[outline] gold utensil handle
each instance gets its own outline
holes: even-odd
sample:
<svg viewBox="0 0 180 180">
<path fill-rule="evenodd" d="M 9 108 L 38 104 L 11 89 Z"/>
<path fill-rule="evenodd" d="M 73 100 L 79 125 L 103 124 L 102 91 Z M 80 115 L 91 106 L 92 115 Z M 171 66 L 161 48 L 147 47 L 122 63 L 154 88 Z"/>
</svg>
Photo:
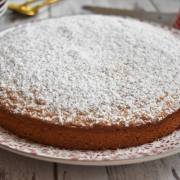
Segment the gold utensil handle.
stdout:
<svg viewBox="0 0 180 180">
<path fill-rule="evenodd" d="M 34 7 L 35 8 L 39 9 L 40 8 L 47 5 L 55 2 L 59 0 L 48 0 L 46 1 L 41 3 Z"/>
<path fill-rule="evenodd" d="M 22 3 L 22 6 L 30 5 L 29 4 L 34 2 L 38 0 L 30 0 L 26 1 L 23 5 Z"/>
<path fill-rule="evenodd" d="M 16 10 L 16 9 L 21 7 L 26 6 L 38 0 L 29 0 L 24 3 L 22 4 L 8 4 L 8 8 L 12 10 Z"/>
</svg>

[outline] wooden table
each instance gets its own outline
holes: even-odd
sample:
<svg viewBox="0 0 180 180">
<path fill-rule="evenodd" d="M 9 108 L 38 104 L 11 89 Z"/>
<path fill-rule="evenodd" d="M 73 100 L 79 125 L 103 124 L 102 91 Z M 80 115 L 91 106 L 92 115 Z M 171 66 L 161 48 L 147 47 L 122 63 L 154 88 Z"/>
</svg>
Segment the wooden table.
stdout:
<svg viewBox="0 0 180 180">
<path fill-rule="evenodd" d="M 96 179 L 109 180 L 174 180 L 180 180 L 180 154 L 175 155 L 161 159 L 142 163 L 129 165 L 111 166 L 85 166 L 69 165 L 47 162 L 29 158 L 6 151 L 7 150 L 0 149 L 0 180 L 19 180 L 23 179 L 30 180 L 47 180 L 92 180 Z M 12 13 L 9 9 L 0 19 L 0 31 L 21 23 L 24 23 L 32 20 L 43 19 L 71 14 L 86 14 L 91 12 L 86 11 L 82 9 L 82 5 L 95 5 L 107 7 L 111 7 L 123 9 L 132 9 L 150 11 L 156 11 L 162 13 L 164 12 L 169 13 L 177 13 L 180 7 L 180 0 L 170 0 L 172 1 L 164 0 L 85 0 L 87 1 L 79 0 L 65 0 L 41 9 L 39 14 L 36 17 L 28 18 L 18 14 Z M 25 0 L 11 0 L 11 2 L 16 3 L 21 3 Z"/>
</svg>

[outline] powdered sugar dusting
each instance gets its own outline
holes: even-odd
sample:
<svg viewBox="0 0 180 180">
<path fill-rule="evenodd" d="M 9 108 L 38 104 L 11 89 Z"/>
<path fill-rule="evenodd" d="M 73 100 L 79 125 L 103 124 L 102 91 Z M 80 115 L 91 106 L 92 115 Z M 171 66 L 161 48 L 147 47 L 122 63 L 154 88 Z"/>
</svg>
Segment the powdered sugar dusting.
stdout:
<svg viewBox="0 0 180 180">
<path fill-rule="evenodd" d="M 72 123 L 76 126 L 89 124 L 92 125 L 102 123 L 109 125 L 114 124 L 121 124 L 128 126 L 133 123 L 139 125 L 143 123 L 159 120 L 180 108 L 180 38 L 175 37 L 170 31 L 166 31 L 160 28 L 134 20 L 117 17 L 111 17 L 92 15 L 93 16 L 78 16 L 47 20 L 33 24 L 29 24 L 12 32 L 8 35 L 0 38 L 0 99 L 2 104 L 9 108 L 15 113 L 30 114 L 31 116 L 61 124 Z"/>
</svg>

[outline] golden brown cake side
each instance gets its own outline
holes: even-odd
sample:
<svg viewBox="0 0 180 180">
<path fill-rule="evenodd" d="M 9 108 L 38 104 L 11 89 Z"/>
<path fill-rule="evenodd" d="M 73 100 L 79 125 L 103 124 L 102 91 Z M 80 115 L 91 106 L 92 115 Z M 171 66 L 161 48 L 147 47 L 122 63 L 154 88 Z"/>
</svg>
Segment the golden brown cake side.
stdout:
<svg viewBox="0 0 180 180">
<path fill-rule="evenodd" d="M 180 110 L 168 116 L 163 120 L 159 122 L 153 123 L 149 123 L 139 126 L 123 127 L 115 126 L 117 125 L 109 126 L 97 125 L 93 127 L 89 128 L 82 127 L 80 128 L 74 128 L 70 126 L 56 125 L 49 122 L 37 119 L 19 114 L 13 114 L 1 108 L 0 111 L 0 125 L 11 132 L 23 138 L 26 138 L 34 142 L 40 143 L 53 146 L 57 146 L 62 148 L 71 149 L 92 150 L 113 149 L 122 148 L 141 145 L 145 143 L 151 142 L 159 138 L 167 135 L 171 133 L 176 129 L 177 129 L 180 123 Z"/>
</svg>

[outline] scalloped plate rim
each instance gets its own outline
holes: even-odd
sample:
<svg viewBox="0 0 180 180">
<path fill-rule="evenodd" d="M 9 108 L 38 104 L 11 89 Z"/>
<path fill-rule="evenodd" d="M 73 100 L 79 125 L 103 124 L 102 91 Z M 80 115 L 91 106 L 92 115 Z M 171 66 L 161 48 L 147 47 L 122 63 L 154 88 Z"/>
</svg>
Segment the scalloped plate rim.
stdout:
<svg viewBox="0 0 180 180">
<path fill-rule="evenodd" d="M 174 155 L 180 152 L 180 146 L 172 150 L 162 153 L 145 157 L 133 158 L 129 159 L 111 160 L 92 160 L 94 161 L 88 160 L 75 160 L 63 158 L 58 158 L 42 155 L 34 155 L 30 153 L 21 151 L 8 147 L 4 145 L 0 144 L 0 148 L 1 148 L 10 152 L 27 157 L 39 160 L 50 162 L 60 163 L 72 165 L 77 165 L 96 166 L 107 166 L 120 165 L 133 164 L 145 162 L 156 160 Z"/>
</svg>

